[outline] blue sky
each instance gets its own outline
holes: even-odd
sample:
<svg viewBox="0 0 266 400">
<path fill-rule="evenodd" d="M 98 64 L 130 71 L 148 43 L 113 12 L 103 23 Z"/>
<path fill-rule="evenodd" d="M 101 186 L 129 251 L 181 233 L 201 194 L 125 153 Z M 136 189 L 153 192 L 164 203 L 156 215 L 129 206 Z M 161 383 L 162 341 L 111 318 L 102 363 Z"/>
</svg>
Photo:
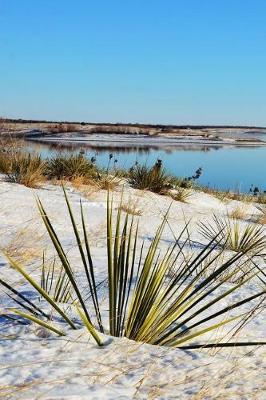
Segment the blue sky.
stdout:
<svg viewBox="0 0 266 400">
<path fill-rule="evenodd" d="M 190 124 L 246 124 L 266 126 L 266 0 L 260 0 L 104 0 L 92 1 L 86 0 L 0 0 L 0 116 L 64 120 Z"/>
</svg>

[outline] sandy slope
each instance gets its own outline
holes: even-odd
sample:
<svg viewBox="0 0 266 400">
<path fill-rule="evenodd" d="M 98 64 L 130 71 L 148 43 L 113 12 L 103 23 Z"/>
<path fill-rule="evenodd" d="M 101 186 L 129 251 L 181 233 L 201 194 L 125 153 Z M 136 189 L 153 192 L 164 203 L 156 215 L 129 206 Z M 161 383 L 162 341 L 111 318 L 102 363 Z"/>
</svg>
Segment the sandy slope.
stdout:
<svg viewBox="0 0 266 400">
<path fill-rule="evenodd" d="M 84 329 L 69 333 L 65 338 L 50 337 L 44 338 L 40 330 L 33 326 L 15 327 L 0 320 L 0 398 L 7 399 L 193 399 L 264 399 L 265 379 L 265 348 L 224 350 L 218 353 L 203 351 L 184 351 L 141 344 L 122 339 L 105 338 L 106 345 L 102 349 L 97 348 Z M 77 271 L 80 266 L 75 248 L 61 189 L 55 186 L 49 186 L 36 190 L 31 190 L 22 186 L 0 182 L 0 223 L 1 229 L 0 242 L 1 248 L 8 247 L 22 259 L 26 259 L 28 264 L 46 248 L 49 255 L 50 247 L 36 209 L 34 195 L 39 195 L 55 223 L 56 229 L 75 264 Z M 194 228 L 197 221 L 211 219 L 213 213 L 223 214 L 236 207 L 236 202 L 225 204 L 213 197 L 202 193 L 194 193 L 187 204 L 174 202 L 171 208 L 169 220 L 176 236 L 184 224 L 184 214 L 187 220 L 192 217 L 191 231 L 193 241 L 203 241 Z M 84 201 L 84 208 L 88 219 L 92 250 L 97 270 L 97 279 L 102 280 L 106 275 L 105 232 L 106 192 L 91 193 Z M 146 192 L 126 188 L 125 199 L 129 197 L 135 201 L 143 214 L 140 220 L 140 235 L 149 241 L 169 204 L 171 199 Z M 265 339 L 265 310 L 241 331 L 240 338 Z M 9 268 L 4 257 L 0 252 L 0 275 L 7 277 L 10 282 L 21 284 L 21 278 Z M 74 211 L 78 212 L 81 194 L 71 188 L 68 192 Z M 170 229 L 166 228 L 160 248 L 166 248 L 173 239 L 173 235 Z M 253 293 L 259 283 L 253 281 L 244 291 L 235 297 Z M 0 306 L 2 310 L 10 302 L 1 290 L 0 295 Z M 30 267 L 34 276 L 40 275 L 36 263 Z M 248 206 L 248 214 L 257 212 L 254 206 Z M 20 248 L 22 243 L 26 251 L 21 253 Z M 121 193 L 116 193 L 115 197 L 118 201 Z"/>
</svg>

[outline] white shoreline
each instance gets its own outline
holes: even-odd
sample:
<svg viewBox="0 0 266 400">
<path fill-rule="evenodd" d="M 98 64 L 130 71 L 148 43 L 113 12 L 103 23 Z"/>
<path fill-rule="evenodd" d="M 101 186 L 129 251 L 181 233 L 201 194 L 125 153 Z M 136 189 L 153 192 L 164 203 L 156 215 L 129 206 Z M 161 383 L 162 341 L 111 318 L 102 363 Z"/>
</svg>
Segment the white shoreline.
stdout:
<svg viewBox="0 0 266 400">
<path fill-rule="evenodd" d="M 80 136 L 78 135 L 49 135 L 34 137 L 29 137 L 28 140 L 36 142 L 49 143 L 84 144 L 91 144 L 99 146 L 128 146 L 150 147 L 153 146 L 161 147 L 166 146 L 190 145 L 219 146 L 228 146 L 241 147 L 239 146 L 255 147 L 266 146 L 266 141 L 251 141 L 245 140 L 238 141 L 233 138 L 229 138 L 209 139 L 198 136 L 196 139 L 195 136 L 188 137 L 184 136 L 174 137 L 157 136 L 155 137 L 149 136 L 133 135 L 99 134 L 89 134 Z"/>
</svg>

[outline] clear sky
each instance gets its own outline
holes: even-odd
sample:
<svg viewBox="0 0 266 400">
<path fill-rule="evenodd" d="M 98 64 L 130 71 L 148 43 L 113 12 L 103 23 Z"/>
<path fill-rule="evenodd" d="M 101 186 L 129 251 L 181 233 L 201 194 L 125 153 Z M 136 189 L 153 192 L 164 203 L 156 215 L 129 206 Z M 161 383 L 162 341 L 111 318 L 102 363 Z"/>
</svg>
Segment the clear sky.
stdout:
<svg viewBox="0 0 266 400">
<path fill-rule="evenodd" d="M 266 0 L 34 0 L 0 0 L 0 116 L 11 117 L 108 122 L 133 122 L 191 124 L 246 124 L 266 126 Z"/>
</svg>

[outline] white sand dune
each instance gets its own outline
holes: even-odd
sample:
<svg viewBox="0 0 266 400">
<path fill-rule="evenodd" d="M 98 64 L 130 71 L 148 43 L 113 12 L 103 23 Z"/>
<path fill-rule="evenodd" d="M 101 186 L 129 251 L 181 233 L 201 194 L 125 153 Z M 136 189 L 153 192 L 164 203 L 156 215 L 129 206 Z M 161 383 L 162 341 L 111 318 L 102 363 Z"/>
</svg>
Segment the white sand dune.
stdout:
<svg viewBox="0 0 266 400">
<path fill-rule="evenodd" d="M 59 338 L 53 334 L 45 338 L 42 330 L 33 325 L 17 326 L 0 320 L 0 399 L 186 399 L 265 399 L 266 348 L 239 348 L 216 351 L 186 351 L 137 343 L 124 339 L 104 337 L 105 346 L 98 348 L 88 334 L 85 328 L 74 331 L 69 331 L 67 336 Z M 39 196 L 43 202 L 70 257 L 74 260 L 76 270 L 82 273 L 69 222 L 61 187 L 48 185 L 40 189 L 32 190 L 20 185 L 0 182 L 0 248 L 11 248 L 21 259 L 25 258 L 29 262 L 42 254 L 42 249 L 47 248 L 48 255 L 51 247 L 39 217 L 35 203 L 35 195 Z M 68 194 L 75 213 L 79 214 L 79 201 L 82 196 L 89 229 L 91 247 L 99 281 L 106 276 L 106 254 L 105 250 L 106 192 L 93 193 L 85 199 L 76 189 L 69 189 Z M 233 201 L 226 204 L 209 195 L 197 192 L 192 195 L 188 204 L 173 202 L 170 213 L 169 220 L 176 236 L 184 224 L 184 214 L 187 220 L 192 218 L 190 230 L 194 241 L 203 241 L 195 227 L 198 220 L 211 221 L 213 213 L 224 215 L 240 203 Z M 125 199 L 134 199 L 143 214 L 140 218 L 140 236 L 147 239 L 151 238 L 163 215 L 169 206 L 171 199 L 148 192 L 126 188 L 124 192 Z M 239 339 L 258 340 L 265 340 L 265 309 L 239 332 Z M 4 255 L 0 251 L 0 276 L 24 290 L 29 290 L 28 286 L 23 286 L 20 276 L 9 267 Z M 255 279 L 245 287 L 245 290 L 233 296 L 237 299 L 244 295 L 251 295 L 257 288 L 258 283 Z M 160 246 L 164 250 L 173 239 L 173 235 L 170 229 L 166 228 Z M 0 306 L 2 310 L 12 303 L 1 289 L 0 294 Z M 35 277 L 40 276 L 39 264 L 33 263 L 29 268 Z M 253 206 L 249 205 L 247 211 L 250 215 L 259 211 Z M 118 191 L 114 197 L 118 201 L 121 195 Z M 21 254 L 21 243 L 25 249 L 25 254 Z"/>
</svg>

